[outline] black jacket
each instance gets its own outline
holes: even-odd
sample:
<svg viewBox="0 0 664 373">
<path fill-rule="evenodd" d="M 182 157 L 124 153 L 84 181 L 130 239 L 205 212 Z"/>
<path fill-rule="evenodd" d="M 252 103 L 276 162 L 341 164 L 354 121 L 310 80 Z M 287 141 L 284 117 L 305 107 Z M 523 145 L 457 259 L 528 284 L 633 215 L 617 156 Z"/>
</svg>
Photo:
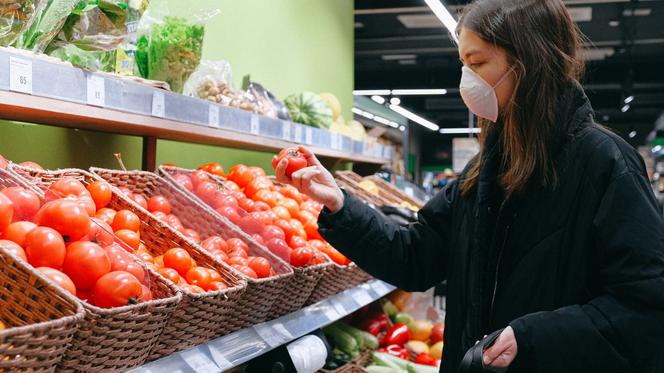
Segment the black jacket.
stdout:
<svg viewBox="0 0 664 373">
<path fill-rule="evenodd" d="M 354 197 L 347 195 L 342 209 L 335 213 L 325 210 L 319 217 L 320 233 L 332 244 L 372 275 L 407 290 L 422 291 L 446 279 L 448 285 L 445 343 L 442 372 L 454 372 L 466 350 L 484 335 L 509 325 L 515 330 L 519 353 L 509 372 L 664 372 L 664 225 L 646 175 L 644 164 L 637 152 L 619 137 L 595 124 L 591 106 L 581 87 L 575 84 L 561 96 L 559 118 L 561 131 L 555 155 L 558 183 L 555 188 L 532 186 L 518 196 L 505 200 L 497 182 L 500 149 L 496 129 L 488 131 L 479 184 L 469 196 L 461 196 L 458 183 L 451 183 L 421 209 L 418 222 L 404 228 L 392 223 Z"/>
</svg>

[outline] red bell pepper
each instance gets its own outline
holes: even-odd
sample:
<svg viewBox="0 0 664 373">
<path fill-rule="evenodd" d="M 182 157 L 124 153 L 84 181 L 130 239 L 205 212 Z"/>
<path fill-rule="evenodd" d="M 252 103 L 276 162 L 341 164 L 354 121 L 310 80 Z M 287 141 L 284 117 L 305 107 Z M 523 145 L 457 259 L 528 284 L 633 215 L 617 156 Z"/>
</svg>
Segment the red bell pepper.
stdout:
<svg viewBox="0 0 664 373">
<path fill-rule="evenodd" d="M 418 364 L 420 364 L 432 366 L 437 367 L 438 365 L 437 361 L 433 357 L 428 354 L 423 352 L 418 355 L 414 362 Z"/>
<path fill-rule="evenodd" d="M 389 325 L 389 320 L 386 314 L 381 314 L 365 319 L 360 325 L 360 329 L 364 330 L 372 334 L 372 335 L 376 336 L 386 329 Z"/>
<path fill-rule="evenodd" d="M 410 332 L 407 325 L 403 323 L 398 323 L 389 328 L 384 337 L 381 339 L 380 344 L 381 346 L 396 345 L 402 346 L 410 340 Z"/>
<path fill-rule="evenodd" d="M 407 360 L 411 359 L 410 358 L 410 355 L 407 349 L 401 346 L 397 345 L 389 345 L 389 346 L 378 349 L 378 352 L 386 353 L 391 355 L 397 357 Z"/>
</svg>

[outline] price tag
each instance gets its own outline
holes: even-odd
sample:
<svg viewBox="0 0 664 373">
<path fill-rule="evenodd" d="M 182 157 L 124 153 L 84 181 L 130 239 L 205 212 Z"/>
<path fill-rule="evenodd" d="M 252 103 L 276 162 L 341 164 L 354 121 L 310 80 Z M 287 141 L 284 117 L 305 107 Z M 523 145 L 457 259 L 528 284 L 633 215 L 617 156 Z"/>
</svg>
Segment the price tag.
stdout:
<svg viewBox="0 0 664 373">
<path fill-rule="evenodd" d="M 414 193 L 413 188 L 409 186 L 406 186 L 404 189 L 404 191 L 408 196 L 413 197 Z"/>
<path fill-rule="evenodd" d="M 309 145 L 313 144 L 313 132 L 312 128 L 308 127 L 306 127 L 305 130 L 305 144 Z"/>
<path fill-rule="evenodd" d="M 281 345 L 293 339 L 292 334 L 280 323 L 271 323 L 269 324 L 261 324 L 254 326 L 254 328 L 258 335 L 271 347 L 276 347 Z"/>
<path fill-rule="evenodd" d="M 355 299 L 359 304 L 361 306 L 367 305 L 373 302 L 373 299 L 369 294 L 366 289 L 362 288 L 360 288 L 354 292 L 355 298 L 354 296 Z"/>
<path fill-rule="evenodd" d="M 289 122 L 283 121 L 282 122 L 282 139 L 287 141 L 291 141 L 291 125 Z"/>
<path fill-rule="evenodd" d="M 295 142 L 300 143 L 304 143 L 304 132 L 302 126 L 298 125 L 295 125 Z"/>
<path fill-rule="evenodd" d="M 159 91 L 155 91 L 153 94 L 152 107 L 152 116 L 163 118 L 165 117 L 165 98 L 164 93 Z"/>
<path fill-rule="evenodd" d="M 381 296 L 382 296 L 390 292 L 390 290 L 387 285 L 383 282 L 379 280 L 378 280 L 374 282 L 373 287 L 376 292 Z"/>
<path fill-rule="evenodd" d="M 334 307 L 341 317 L 346 316 L 349 312 L 341 300 L 338 300 L 333 302 Z"/>
<path fill-rule="evenodd" d="M 259 121 L 259 117 L 255 115 L 253 115 L 251 116 L 250 127 L 250 133 L 256 135 L 260 134 L 259 133 L 259 127 L 260 123 Z"/>
<path fill-rule="evenodd" d="M 209 105 L 209 126 L 211 127 L 218 128 L 220 127 L 219 116 L 219 107 L 213 104 Z"/>
<path fill-rule="evenodd" d="M 326 306 L 324 309 L 324 313 L 326 317 L 329 321 L 335 321 L 341 318 L 341 317 L 335 308 Z"/>
<path fill-rule="evenodd" d="M 218 371 L 224 372 L 229 369 L 233 368 L 233 364 L 228 361 L 223 354 L 217 347 L 212 344 L 207 344 L 211 355 L 214 361 L 218 367 Z"/>
<path fill-rule="evenodd" d="M 105 80 L 102 76 L 89 75 L 87 79 L 87 103 L 90 105 L 104 107 L 105 105 Z"/>
<path fill-rule="evenodd" d="M 219 371 L 219 367 L 209 358 L 203 354 L 199 349 L 184 351 L 180 354 L 183 359 L 194 371 L 199 372 L 206 372 L 215 373 Z"/>
<path fill-rule="evenodd" d="M 33 76 L 32 71 L 32 61 L 16 57 L 10 57 L 10 90 L 23 93 L 33 94 L 32 85 Z"/>
</svg>

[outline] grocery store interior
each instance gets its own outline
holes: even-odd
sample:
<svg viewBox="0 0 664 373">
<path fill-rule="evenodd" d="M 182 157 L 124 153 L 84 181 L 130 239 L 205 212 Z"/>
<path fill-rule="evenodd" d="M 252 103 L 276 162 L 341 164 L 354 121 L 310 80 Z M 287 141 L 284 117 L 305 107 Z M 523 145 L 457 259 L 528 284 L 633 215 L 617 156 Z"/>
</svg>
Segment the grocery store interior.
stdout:
<svg viewBox="0 0 664 373">
<path fill-rule="evenodd" d="M 477 118 L 466 106 L 458 88 L 462 73 L 457 38 L 451 33 L 468 1 L 464 0 L 110 0 L 0 0 L 0 300 L 0 370 L 7 371 L 316 373 L 433 373 L 446 368 L 443 356 L 447 286 L 445 281 L 424 292 L 407 292 L 369 274 L 326 239 L 320 227 L 324 204 L 274 175 L 279 160 L 287 159 L 287 175 L 309 165 L 298 145 L 310 149 L 348 195 L 369 206 L 393 226 L 406 227 L 418 221 L 418 211 L 437 193 L 454 181 L 480 150 L 481 130 Z M 595 120 L 623 139 L 641 155 L 661 215 L 664 197 L 664 0 L 562 0 L 584 37 L 581 53 L 587 67 L 580 81 L 593 107 Z"/>
</svg>

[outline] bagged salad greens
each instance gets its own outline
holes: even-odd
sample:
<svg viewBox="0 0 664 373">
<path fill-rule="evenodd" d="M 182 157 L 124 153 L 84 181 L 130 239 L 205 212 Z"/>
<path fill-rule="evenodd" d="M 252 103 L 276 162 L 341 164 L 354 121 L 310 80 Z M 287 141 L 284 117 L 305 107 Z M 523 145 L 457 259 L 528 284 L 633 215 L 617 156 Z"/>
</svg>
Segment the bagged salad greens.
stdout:
<svg viewBox="0 0 664 373">
<path fill-rule="evenodd" d="M 36 8 L 41 0 L 2 0 L 0 3 L 0 46 L 8 46 L 13 44 L 27 27 L 32 18 L 35 13 Z"/>
<path fill-rule="evenodd" d="M 127 19 L 127 6 L 126 1 L 104 0 L 80 0 L 51 44 L 49 50 L 69 44 L 73 44 L 80 49 L 88 51 L 109 51 L 117 48 L 125 39 L 127 35 L 126 23 Z"/>
<path fill-rule="evenodd" d="M 42 0 L 38 5 L 28 27 L 16 42 L 16 47 L 29 50 L 40 53 L 45 51 L 48 46 L 62 28 L 70 14 L 79 3 L 79 0 Z"/>
<path fill-rule="evenodd" d="M 126 27 L 127 29 L 127 36 L 124 42 L 117 48 L 115 56 L 115 65 L 114 69 L 116 73 L 127 76 L 136 74 L 137 73 L 136 69 L 135 58 L 138 27 L 141 19 L 149 6 L 149 0 L 128 0 Z"/>
</svg>

